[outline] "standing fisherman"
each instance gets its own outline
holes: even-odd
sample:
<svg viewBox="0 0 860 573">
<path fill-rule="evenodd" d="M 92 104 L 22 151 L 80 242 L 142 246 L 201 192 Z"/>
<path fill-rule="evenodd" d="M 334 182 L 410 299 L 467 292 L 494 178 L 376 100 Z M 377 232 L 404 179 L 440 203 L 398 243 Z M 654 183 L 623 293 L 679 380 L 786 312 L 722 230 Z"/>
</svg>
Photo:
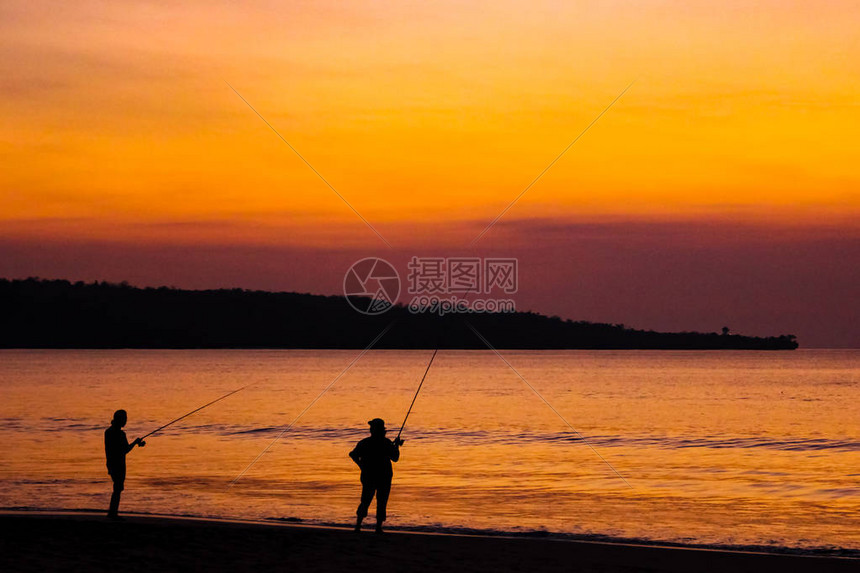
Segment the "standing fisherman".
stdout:
<svg viewBox="0 0 860 573">
<path fill-rule="evenodd" d="M 129 444 L 125 433 L 122 429 L 127 423 L 127 412 L 121 409 L 115 412 L 109 428 L 105 431 L 104 436 L 107 470 L 113 482 L 113 491 L 107 516 L 116 520 L 121 519 L 118 514 L 121 492 L 123 491 L 126 472 L 126 454 L 132 450 L 135 445 L 141 447 L 145 446 L 145 442 L 139 437 L 133 443 Z"/>
<path fill-rule="evenodd" d="M 377 499 L 376 526 L 376 533 L 383 533 L 382 525 L 386 518 L 386 508 L 393 476 L 392 461 L 397 462 L 400 457 L 399 446 L 404 443 L 399 437 L 392 441 L 385 437 L 386 431 L 385 424 L 382 419 L 376 418 L 368 422 L 371 436 L 360 441 L 349 454 L 352 459 L 361 469 L 360 479 L 362 486 L 361 501 L 357 511 L 357 518 L 354 531 L 359 532 L 363 520 L 367 515 L 370 504 L 375 494 Z"/>
</svg>

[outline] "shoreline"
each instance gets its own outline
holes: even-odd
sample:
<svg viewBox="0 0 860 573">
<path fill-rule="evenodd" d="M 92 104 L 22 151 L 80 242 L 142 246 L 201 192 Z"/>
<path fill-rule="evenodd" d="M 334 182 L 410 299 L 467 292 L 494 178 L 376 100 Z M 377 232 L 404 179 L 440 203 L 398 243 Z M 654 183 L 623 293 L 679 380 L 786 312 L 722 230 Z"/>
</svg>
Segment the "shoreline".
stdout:
<svg viewBox="0 0 860 573">
<path fill-rule="evenodd" d="M 270 520 L 265 521 L 168 515 L 126 513 L 124 522 L 111 522 L 95 510 L 32 510 L 0 510 L 0 522 L 9 533 L 0 542 L 0 560 L 5 571 L 31 571 L 61 568 L 84 568 L 90 570 L 115 570 L 119 559 L 125 572 L 196 569 L 231 571 L 288 565 L 321 572 L 371 568 L 384 556 L 386 569 L 420 571 L 457 570 L 464 571 L 704 571 L 854 571 L 860 566 L 860 558 L 845 556 L 758 551 L 666 544 L 629 542 L 515 534 L 488 534 L 409 530 L 393 527 L 380 537 L 368 530 L 356 535 L 349 527 Z"/>
<path fill-rule="evenodd" d="M 386 525 L 386 532 L 408 534 L 503 539 L 526 539 L 578 543 L 590 543 L 617 546 L 650 547 L 665 549 L 711 551 L 744 554 L 845 558 L 860 561 L 860 548 L 828 547 L 802 547 L 796 546 L 686 542 L 645 538 L 621 537 L 597 533 L 574 533 L 544 530 L 513 530 L 474 528 L 463 526 L 424 525 Z M 315 529 L 352 531 L 352 523 L 342 522 L 316 521 L 294 517 L 282 517 L 248 518 L 225 516 L 190 514 L 175 514 L 130 511 L 120 513 L 125 517 L 207 522 L 244 525 L 264 525 Z M 47 508 L 15 506 L 11 507 L 0 507 L 0 516 L 86 517 L 104 517 L 104 508 Z M 367 520 L 366 527 L 373 520 Z"/>
</svg>

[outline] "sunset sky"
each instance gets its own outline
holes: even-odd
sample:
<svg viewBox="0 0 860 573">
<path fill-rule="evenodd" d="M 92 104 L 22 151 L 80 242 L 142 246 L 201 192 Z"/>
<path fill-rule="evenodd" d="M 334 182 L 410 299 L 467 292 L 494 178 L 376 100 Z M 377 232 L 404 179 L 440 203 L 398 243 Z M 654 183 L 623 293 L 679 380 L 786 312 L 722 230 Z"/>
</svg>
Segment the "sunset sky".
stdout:
<svg viewBox="0 0 860 573">
<path fill-rule="evenodd" d="M 724 325 L 748 334 L 794 333 L 808 346 L 860 346 L 860 6 L 855 2 L 734 1 L 470 2 L 98 2 L 83 0 L 71 3 L 4 1 L 0 13 L 0 276 L 124 280 L 140 285 L 261 288 L 335 294 L 351 261 L 379 255 L 401 265 L 413 254 L 513 255 L 521 259 L 518 307 L 573 318 L 673 330 L 717 330 Z M 633 81 L 632 87 L 473 248 L 467 244 Z M 230 90 L 229 82 L 393 245 L 388 247 Z"/>
</svg>

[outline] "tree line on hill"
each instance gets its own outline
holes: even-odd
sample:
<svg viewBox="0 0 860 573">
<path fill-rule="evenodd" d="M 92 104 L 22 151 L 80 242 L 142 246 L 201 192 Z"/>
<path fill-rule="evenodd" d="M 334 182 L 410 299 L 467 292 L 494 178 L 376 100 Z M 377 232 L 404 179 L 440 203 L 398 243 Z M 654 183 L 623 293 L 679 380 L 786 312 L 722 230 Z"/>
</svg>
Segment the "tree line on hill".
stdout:
<svg viewBox="0 0 860 573">
<path fill-rule="evenodd" d="M 393 325 L 375 344 L 375 348 L 402 349 L 433 348 L 487 349 L 486 345 L 469 326 L 480 332 L 493 347 L 501 349 L 735 349 L 768 350 L 795 349 L 798 345 L 794 335 L 755 337 L 729 333 L 665 332 L 631 329 L 621 325 L 565 320 L 532 312 L 456 315 L 416 314 L 399 305 L 376 317 L 355 312 L 344 297 L 237 289 L 191 290 L 164 287 L 146 288 L 103 282 L 86 283 L 32 278 L 23 280 L 0 279 L 0 314 L 4 328 L 0 329 L 0 348 L 364 348 L 389 325 Z"/>
</svg>

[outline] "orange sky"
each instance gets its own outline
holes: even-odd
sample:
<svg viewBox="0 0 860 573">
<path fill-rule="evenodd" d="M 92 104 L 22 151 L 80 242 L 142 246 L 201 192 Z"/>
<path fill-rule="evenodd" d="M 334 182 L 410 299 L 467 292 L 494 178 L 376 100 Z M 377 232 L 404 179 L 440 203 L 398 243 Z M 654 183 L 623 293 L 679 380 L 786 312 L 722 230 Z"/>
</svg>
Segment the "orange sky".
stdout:
<svg viewBox="0 0 860 573">
<path fill-rule="evenodd" d="M 860 346 L 860 303 L 856 297 L 860 244 L 860 12 L 856 1 L 683 1 L 292 2 L 107 2 L 37 3 L 12 0 L 0 5 L 0 275 L 114 280 L 204 288 L 221 286 L 337 293 L 349 262 L 386 251 L 383 242 L 226 86 L 229 81 L 393 244 L 392 260 L 462 249 L 631 82 L 635 84 L 478 244 L 476 249 L 520 258 L 524 274 L 521 307 L 578 319 L 618 322 L 645 328 L 718 330 L 723 325 L 754 334 L 796 333 L 803 344 Z"/>
<path fill-rule="evenodd" d="M 637 83 L 506 216 L 512 218 L 630 216 L 637 218 L 743 217 L 755 221 L 855 225 L 860 205 L 860 98 L 860 10 L 855 2 L 471 2 L 326 2 L 188 3 L 183 7 L 86 1 L 52 6 L 6 1 L 0 11 L 0 114 L 0 213 L 6 237 L 64 236 L 173 242 L 240 241 L 298 245 L 373 244 L 376 239 L 349 210 L 223 83 L 228 80 L 368 219 L 397 245 L 439 240 L 466 242 L 510 201 L 633 79 Z"/>
</svg>

